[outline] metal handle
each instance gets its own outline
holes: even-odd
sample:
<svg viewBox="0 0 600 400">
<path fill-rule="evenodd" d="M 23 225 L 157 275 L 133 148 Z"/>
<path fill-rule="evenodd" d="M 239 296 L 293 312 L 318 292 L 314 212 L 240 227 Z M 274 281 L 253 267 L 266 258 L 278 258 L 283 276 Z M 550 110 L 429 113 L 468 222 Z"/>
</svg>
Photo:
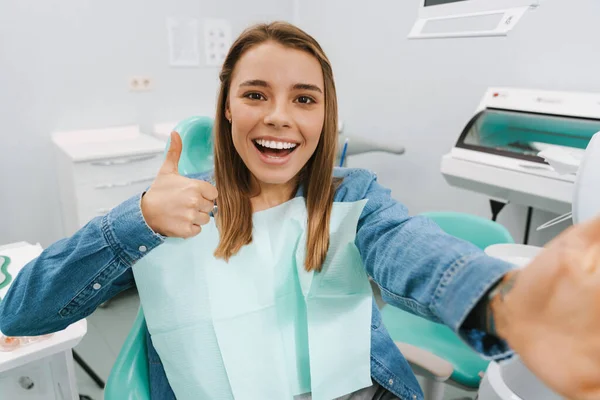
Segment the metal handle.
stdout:
<svg viewBox="0 0 600 400">
<path fill-rule="evenodd" d="M 126 182 L 116 183 L 100 184 L 95 186 L 95 189 L 103 190 L 104 189 L 109 189 L 117 187 L 122 187 L 133 186 L 131 185 L 147 182 L 153 181 L 155 177 L 145 177 L 147 178 L 143 178 Z"/>
<path fill-rule="evenodd" d="M 337 157 L 340 157 L 340 154 L 343 150 L 346 140 L 348 141 L 347 151 L 346 156 L 350 156 L 360 154 L 372 152 L 382 152 L 400 155 L 405 152 L 404 146 L 399 145 L 392 143 L 382 142 L 357 136 L 345 135 L 338 135 L 338 152 Z"/>
<path fill-rule="evenodd" d="M 154 154 L 152 155 L 148 155 L 139 157 L 135 157 L 125 158 L 113 160 L 92 162 L 91 165 L 96 166 L 111 166 L 128 164 L 138 162 L 149 160 L 157 157 L 159 154 Z"/>
<path fill-rule="evenodd" d="M 518 165 L 523 168 L 533 170 L 537 170 L 550 171 L 554 170 L 550 167 L 545 165 L 535 165 L 525 164 L 519 163 Z"/>
<path fill-rule="evenodd" d="M 18 380 L 20 387 L 26 390 L 32 390 L 35 385 L 34 381 L 28 376 L 21 376 Z"/>
</svg>

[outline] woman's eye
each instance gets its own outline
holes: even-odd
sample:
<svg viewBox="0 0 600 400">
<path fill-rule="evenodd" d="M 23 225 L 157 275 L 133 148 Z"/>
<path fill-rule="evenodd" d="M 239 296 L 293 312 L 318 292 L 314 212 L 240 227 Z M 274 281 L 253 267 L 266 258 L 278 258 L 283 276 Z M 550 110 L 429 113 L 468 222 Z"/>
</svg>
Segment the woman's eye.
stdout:
<svg viewBox="0 0 600 400">
<path fill-rule="evenodd" d="M 302 104 L 310 104 L 315 103 L 314 99 L 310 98 L 312 97 L 305 96 L 302 96 L 298 97 L 297 101 Z"/>
<path fill-rule="evenodd" d="M 253 92 L 245 95 L 245 97 L 246 97 L 252 100 L 263 100 L 265 99 L 263 95 L 259 93 L 255 92 Z"/>
</svg>

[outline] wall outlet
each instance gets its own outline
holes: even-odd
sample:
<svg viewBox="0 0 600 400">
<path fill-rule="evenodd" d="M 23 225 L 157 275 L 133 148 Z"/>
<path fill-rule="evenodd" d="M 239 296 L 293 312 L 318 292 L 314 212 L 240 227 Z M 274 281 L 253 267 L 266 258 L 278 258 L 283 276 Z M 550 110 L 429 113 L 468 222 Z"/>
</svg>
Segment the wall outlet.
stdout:
<svg viewBox="0 0 600 400">
<path fill-rule="evenodd" d="M 153 86 L 153 82 L 151 78 L 147 76 L 135 76 L 130 78 L 129 83 L 129 90 L 134 92 L 147 91 L 152 90 Z"/>
<path fill-rule="evenodd" d="M 229 21 L 220 19 L 206 19 L 204 22 L 204 39 L 206 62 L 207 66 L 221 66 L 226 57 L 232 42 L 231 24 Z"/>
</svg>

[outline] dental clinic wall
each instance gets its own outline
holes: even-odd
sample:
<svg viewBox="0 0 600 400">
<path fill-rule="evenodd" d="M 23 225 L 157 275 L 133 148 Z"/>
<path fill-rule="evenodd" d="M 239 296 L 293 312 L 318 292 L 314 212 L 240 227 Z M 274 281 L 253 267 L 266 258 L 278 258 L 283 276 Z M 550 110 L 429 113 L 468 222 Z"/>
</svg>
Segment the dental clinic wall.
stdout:
<svg viewBox="0 0 600 400">
<path fill-rule="evenodd" d="M 220 0 L 130 1 L 54 0 L 9 0 L 0 2 L 0 222 L 0 245 L 21 239 L 47 245 L 63 236 L 51 135 L 54 130 L 83 129 L 137 123 L 147 130 L 155 122 L 169 121 L 200 113 L 212 113 L 217 89 L 217 68 L 169 68 L 166 17 L 227 18 L 232 22 L 234 36 L 252 22 L 278 19 L 293 20 L 319 39 L 334 64 L 341 114 L 348 133 L 397 142 L 408 149 L 404 156 L 374 154 L 351 157 L 348 165 L 369 168 L 377 172 L 381 182 L 392 189 L 393 196 L 407 205 L 413 214 L 429 210 L 455 210 L 490 216 L 488 202 L 485 196 L 447 186 L 439 171 L 440 157 L 449 151 L 488 86 L 497 85 L 546 89 L 600 92 L 598 41 L 600 37 L 600 2 L 596 0 L 544 0 L 540 8 L 527 14 L 508 37 L 412 41 L 405 39 L 417 14 L 418 0 L 323 0 Z M 526 208 L 509 204 L 498 219 L 507 226 L 517 241 L 522 241 Z M 553 216 L 538 211 L 534 213 L 530 242 L 541 245 L 554 236 L 560 228 L 536 233 L 534 228 Z M 139 74 L 152 77 L 153 91 L 136 94 L 128 91 L 128 78 Z M 205 50 L 200 40 L 200 55 Z"/>
<path fill-rule="evenodd" d="M 600 35 L 600 0 L 544 0 L 538 10 L 527 13 L 508 37 L 422 40 L 413 41 L 406 38 L 416 18 L 419 0 L 377 0 L 371 1 L 323 0 L 295 0 L 295 21 L 319 40 L 332 62 L 336 79 L 341 115 L 346 127 L 346 133 L 366 136 L 402 144 L 408 150 L 401 156 L 374 154 L 349 157 L 349 166 L 366 167 L 377 172 L 380 182 L 392 189 L 393 196 L 407 205 L 412 214 L 430 210 L 452 210 L 473 213 L 487 217 L 491 215 L 486 196 L 450 187 L 440 173 L 440 158 L 450 150 L 489 86 L 506 86 L 553 90 L 600 92 L 600 79 L 598 75 Z M 507 205 L 498 220 L 507 227 L 518 243 L 523 239 L 527 209 L 519 205 Z M 537 232 L 535 228 L 554 216 L 537 210 L 533 214 L 530 244 L 542 245 L 568 225 Z"/>
<path fill-rule="evenodd" d="M 0 6 L 0 245 L 25 240 L 46 246 L 63 236 L 51 133 L 58 130 L 102 128 L 117 125 L 138 124 L 147 131 L 153 123 L 177 120 L 192 115 L 213 112 L 218 81 L 217 68 L 206 66 L 201 60 L 201 66 L 193 68 L 173 68 L 169 66 L 166 17 L 192 17 L 200 19 L 199 38 L 203 32 L 202 20 L 206 18 L 227 18 L 231 23 L 234 37 L 250 24 L 258 21 L 282 19 L 293 20 L 293 1 L 267 0 L 176 0 L 170 1 L 118 0 L 2 0 Z M 131 76 L 150 76 L 153 81 L 153 91 L 134 94 L 129 91 L 128 83 Z M 204 54 L 203 43 L 200 39 L 199 53 Z"/>
</svg>

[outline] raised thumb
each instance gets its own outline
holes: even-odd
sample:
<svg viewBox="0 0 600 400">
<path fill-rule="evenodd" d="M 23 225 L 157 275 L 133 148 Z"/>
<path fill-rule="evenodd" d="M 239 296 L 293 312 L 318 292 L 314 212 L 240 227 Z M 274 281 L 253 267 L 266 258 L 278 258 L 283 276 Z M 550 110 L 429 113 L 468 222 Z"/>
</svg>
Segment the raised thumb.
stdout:
<svg viewBox="0 0 600 400">
<path fill-rule="evenodd" d="M 178 174 L 178 166 L 182 150 L 182 143 L 180 135 L 176 132 L 172 132 L 170 138 L 170 145 L 164 161 L 162 166 L 158 174 Z"/>
</svg>

